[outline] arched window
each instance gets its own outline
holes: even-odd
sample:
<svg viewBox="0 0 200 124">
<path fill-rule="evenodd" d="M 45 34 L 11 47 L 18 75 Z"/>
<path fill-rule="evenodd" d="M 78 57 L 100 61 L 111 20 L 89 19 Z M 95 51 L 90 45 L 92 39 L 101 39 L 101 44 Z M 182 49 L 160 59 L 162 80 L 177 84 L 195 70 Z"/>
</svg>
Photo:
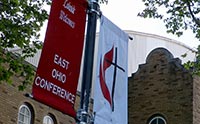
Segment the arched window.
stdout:
<svg viewBox="0 0 200 124">
<path fill-rule="evenodd" d="M 26 105 L 24 104 L 20 106 L 18 114 L 18 124 L 31 124 L 31 119 L 32 115 L 30 114 L 32 114 L 30 108 Z"/>
<path fill-rule="evenodd" d="M 147 123 L 150 124 L 167 124 L 165 119 L 161 116 L 158 115 L 156 116 L 151 117 L 149 122 Z"/>
<path fill-rule="evenodd" d="M 51 114 L 46 115 L 43 119 L 43 124 L 56 124 L 56 120 L 54 116 Z"/>
</svg>

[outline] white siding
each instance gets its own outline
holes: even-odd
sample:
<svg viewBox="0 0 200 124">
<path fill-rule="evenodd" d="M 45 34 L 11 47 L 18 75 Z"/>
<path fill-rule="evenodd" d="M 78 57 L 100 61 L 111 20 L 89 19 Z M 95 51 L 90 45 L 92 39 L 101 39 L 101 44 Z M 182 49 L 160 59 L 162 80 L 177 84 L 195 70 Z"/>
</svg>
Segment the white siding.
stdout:
<svg viewBox="0 0 200 124">
<path fill-rule="evenodd" d="M 130 39 L 129 44 L 129 66 L 128 64 L 129 70 L 129 76 L 131 76 L 131 74 L 137 71 L 139 63 L 140 64 L 146 63 L 145 62 L 146 58 L 149 53 L 154 49 L 160 47 L 166 48 L 168 50 L 172 53 L 175 58 L 177 58 L 177 57 L 181 59 L 183 64 L 189 60 L 194 61 L 195 59 L 195 54 L 192 49 L 177 41 L 167 38 L 156 35 L 143 33 L 139 32 L 131 31 L 125 31 L 133 38 L 132 42 Z M 186 58 L 182 58 L 181 55 L 185 54 L 183 53 L 187 53 L 187 54 Z"/>
<path fill-rule="evenodd" d="M 129 41 L 128 53 L 129 59 L 128 57 L 129 76 L 133 75 L 131 74 L 137 71 L 139 63 L 140 64 L 146 63 L 145 62 L 146 58 L 149 53 L 154 49 L 159 47 L 163 47 L 167 49 L 172 53 L 175 58 L 177 57 L 181 59 L 183 63 L 188 61 L 189 60 L 194 61 L 195 59 L 195 54 L 192 49 L 187 46 L 186 46 L 183 44 L 174 40 L 156 35 L 139 32 L 131 31 L 126 31 L 129 35 L 129 36 L 133 38 L 134 39 Z M 27 61 L 36 67 L 38 66 L 39 61 L 41 53 L 41 50 L 39 50 L 35 55 L 35 56 L 31 58 L 27 58 Z M 80 82 L 81 84 L 81 76 L 80 74 L 78 89 L 79 92 L 81 88 Z M 96 43 L 96 47 L 98 44 L 98 42 L 99 36 L 97 32 Z M 181 55 L 185 54 L 183 53 L 187 53 L 188 54 L 186 58 L 182 58 Z M 16 52 L 20 53 L 22 51 L 19 49 L 15 49 L 14 52 Z M 94 67 L 96 67 L 96 60 L 94 63 Z M 94 75 L 96 71 L 94 68 Z M 92 89 L 92 95 L 90 96 L 93 96 L 93 91 Z"/>
</svg>

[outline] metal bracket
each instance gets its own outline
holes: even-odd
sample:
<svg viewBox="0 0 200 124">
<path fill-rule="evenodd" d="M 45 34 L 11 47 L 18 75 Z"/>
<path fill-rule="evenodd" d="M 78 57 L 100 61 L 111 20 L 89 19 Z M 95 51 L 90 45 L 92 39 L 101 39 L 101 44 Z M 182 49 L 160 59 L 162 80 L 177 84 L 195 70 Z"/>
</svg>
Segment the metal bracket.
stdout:
<svg viewBox="0 0 200 124">
<path fill-rule="evenodd" d="M 89 9 L 88 13 L 95 13 L 100 17 L 102 13 L 100 10 L 100 7 L 98 2 L 97 1 L 93 1 L 89 3 Z"/>
<path fill-rule="evenodd" d="M 94 115 L 93 114 L 89 114 L 89 113 L 82 109 L 78 110 L 76 119 L 77 123 L 78 124 L 93 124 L 94 122 Z"/>
</svg>

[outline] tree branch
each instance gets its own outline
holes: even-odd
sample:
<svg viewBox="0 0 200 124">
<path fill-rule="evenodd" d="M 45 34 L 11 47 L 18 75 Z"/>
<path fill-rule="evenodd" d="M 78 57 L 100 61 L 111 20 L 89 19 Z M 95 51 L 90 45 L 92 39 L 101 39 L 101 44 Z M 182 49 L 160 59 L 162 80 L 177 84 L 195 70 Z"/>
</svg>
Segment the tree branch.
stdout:
<svg viewBox="0 0 200 124">
<path fill-rule="evenodd" d="M 192 18 L 194 21 L 198 26 L 199 27 L 200 27 L 200 23 L 199 19 L 196 18 L 191 9 L 191 6 L 189 1 L 186 2 L 189 10 L 190 15 L 191 13 Z"/>
</svg>

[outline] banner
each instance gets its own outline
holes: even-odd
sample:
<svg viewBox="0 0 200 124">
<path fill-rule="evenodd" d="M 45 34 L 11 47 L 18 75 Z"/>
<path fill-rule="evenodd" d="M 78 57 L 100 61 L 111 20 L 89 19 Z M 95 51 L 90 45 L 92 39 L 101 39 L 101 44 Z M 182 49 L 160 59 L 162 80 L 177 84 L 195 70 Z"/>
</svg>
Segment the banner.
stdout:
<svg viewBox="0 0 200 124">
<path fill-rule="evenodd" d="M 99 38 L 98 59 L 96 80 L 94 92 L 94 100 L 95 124 L 127 124 L 127 91 L 128 69 L 128 35 L 120 29 L 110 21 L 104 16 L 102 14 L 101 19 L 101 21 Z"/>
<path fill-rule="evenodd" d="M 69 115 L 75 117 L 76 114 L 74 110 L 74 106 L 76 94 L 79 75 L 82 54 L 84 39 L 86 16 L 87 2 L 84 0 L 53 0 L 51 8 L 49 20 L 44 43 L 41 56 L 37 70 L 35 80 L 34 80 L 32 92 L 33 98 L 64 113 Z"/>
</svg>

